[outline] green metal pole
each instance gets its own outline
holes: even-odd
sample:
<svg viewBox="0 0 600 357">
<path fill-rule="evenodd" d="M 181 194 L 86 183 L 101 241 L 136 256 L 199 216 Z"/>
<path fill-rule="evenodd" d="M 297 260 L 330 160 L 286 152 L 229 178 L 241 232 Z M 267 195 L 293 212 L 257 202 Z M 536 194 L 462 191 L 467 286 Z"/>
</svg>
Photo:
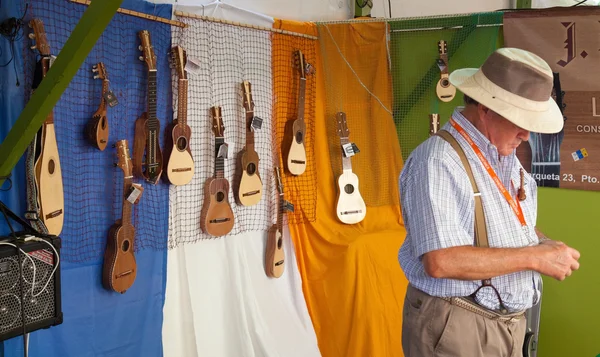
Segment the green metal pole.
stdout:
<svg viewBox="0 0 600 357">
<path fill-rule="evenodd" d="M 82 16 L 54 62 L 52 67 L 33 94 L 5 139 L 0 145 L 0 187 L 4 182 L 4 177 L 9 175 L 27 148 L 36 133 L 65 90 L 121 4 L 123 0 L 96 0 L 91 3 Z"/>
<path fill-rule="evenodd" d="M 532 6 L 532 0 L 517 0 L 517 6 L 515 6 L 519 9 L 530 9 Z"/>
</svg>

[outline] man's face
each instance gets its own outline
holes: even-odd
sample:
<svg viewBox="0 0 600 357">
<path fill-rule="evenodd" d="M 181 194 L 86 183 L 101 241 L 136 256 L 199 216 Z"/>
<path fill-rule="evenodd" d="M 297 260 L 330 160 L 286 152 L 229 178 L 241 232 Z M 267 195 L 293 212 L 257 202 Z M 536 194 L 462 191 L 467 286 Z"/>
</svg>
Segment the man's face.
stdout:
<svg viewBox="0 0 600 357">
<path fill-rule="evenodd" d="M 489 139 L 492 144 L 496 146 L 500 155 L 505 156 L 509 155 L 524 141 L 528 141 L 530 132 L 517 126 L 500 115 L 489 109 L 485 108 L 483 112 L 483 119 L 486 124 Z"/>
</svg>

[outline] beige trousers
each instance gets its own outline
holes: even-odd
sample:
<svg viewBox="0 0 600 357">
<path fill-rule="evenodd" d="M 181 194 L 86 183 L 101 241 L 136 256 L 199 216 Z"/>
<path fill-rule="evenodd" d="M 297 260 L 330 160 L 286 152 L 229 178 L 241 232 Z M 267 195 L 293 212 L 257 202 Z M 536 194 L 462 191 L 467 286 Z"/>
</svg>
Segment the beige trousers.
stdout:
<svg viewBox="0 0 600 357">
<path fill-rule="evenodd" d="M 526 319 L 522 318 L 516 321 L 502 322 L 490 319 L 453 304 L 443 299 L 431 296 L 409 285 L 406 295 L 403 310 L 402 346 L 405 357 L 523 357 L 522 351 L 526 329 Z"/>
</svg>

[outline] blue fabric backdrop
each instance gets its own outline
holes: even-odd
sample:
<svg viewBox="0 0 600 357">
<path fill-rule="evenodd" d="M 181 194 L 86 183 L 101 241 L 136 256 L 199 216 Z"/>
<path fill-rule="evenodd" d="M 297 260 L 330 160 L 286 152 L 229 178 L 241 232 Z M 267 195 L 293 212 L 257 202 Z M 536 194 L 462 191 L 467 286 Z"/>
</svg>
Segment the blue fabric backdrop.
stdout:
<svg viewBox="0 0 600 357">
<path fill-rule="evenodd" d="M 92 78 L 91 65 L 103 61 L 107 67 L 111 88 L 121 102 L 116 107 L 108 109 L 110 133 L 109 145 L 120 139 L 129 139 L 131 153 L 133 148 L 134 121 L 146 109 L 146 64 L 138 60 L 138 31 L 146 29 L 151 32 L 158 70 L 158 114 L 162 128 L 172 119 L 171 104 L 171 77 L 167 59 L 171 36 L 169 25 L 117 13 L 54 109 L 56 131 L 62 168 L 65 200 L 65 222 L 61 237 L 63 241 L 63 254 L 61 258 L 63 324 L 49 329 L 33 332 L 30 336 L 30 357 L 162 356 L 162 313 L 166 283 L 166 252 L 168 228 L 168 185 L 164 183 L 154 186 L 143 183 L 145 190 L 140 203 L 135 209 L 137 276 L 134 286 L 123 295 L 105 290 L 101 285 L 102 257 L 109 227 L 120 217 L 123 172 L 111 166 L 116 160 L 114 149 L 109 146 L 102 152 L 91 147 L 84 139 L 83 127 L 97 108 L 100 100 L 101 82 Z M 0 141 L 4 138 L 22 110 L 30 86 L 35 57 L 29 49 L 25 32 L 22 40 L 15 43 L 16 70 L 21 86 L 15 86 L 15 71 L 12 65 L 0 68 Z M 53 54 L 58 54 L 75 25 L 87 7 L 64 0 L 31 0 L 25 21 L 35 16 L 43 20 Z M 16 212 L 22 214 L 25 208 L 24 164 L 22 159 L 13 172 L 13 187 L 9 192 L 0 192 L 0 199 Z M 167 18 L 171 17 L 171 6 L 150 4 L 139 0 L 124 0 L 122 7 Z M 1 2 L 0 22 L 10 16 L 22 17 L 25 0 Z M 4 342 L 3 356 L 22 356 L 22 338 L 18 337 Z M 10 57 L 9 42 L 1 39 L 0 63 L 5 63 Z M 7 229 L 2 221 L 0 228 L 5 235 Z"/>
</svg>

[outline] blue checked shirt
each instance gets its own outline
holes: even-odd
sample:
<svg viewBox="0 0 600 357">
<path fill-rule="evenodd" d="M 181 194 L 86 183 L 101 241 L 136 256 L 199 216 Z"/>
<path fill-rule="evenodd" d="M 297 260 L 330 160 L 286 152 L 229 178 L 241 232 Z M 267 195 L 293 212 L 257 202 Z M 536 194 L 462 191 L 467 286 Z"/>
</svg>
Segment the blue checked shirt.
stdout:
<svg viewBox="0 0 600 357">
<path fill-rule="evenodd" d="M 417 147 L 408 158 L 399 179 L 402 212 L 407 234 L 398 256 L 401 267 L 410 283 L 415 287 L 433 296 L 469 296 L 481 285 L 481 281 L 469 281 L 450 279 L 438 279 L 428 276 L 422 263 L 423 254 L 435 250 L 457 246 L 474 245 L 474 195 L 468 176 L 456 151 L 440 137 L 433 136 Z M 528 228 L 522 227 L 517 217 L 467 141 L 448 122 L 443 128 L 456 138 L 468 158 L 481 194 L 487 227 L 489 246 L 506 248 L 537 245 L 539 241 L 534 229 L 537 211 L 537 184 L 529 174 L 525 173 L 524 182 L 527 198 L 520 202 Z M 522 167 L 514 152 L 508 156 L 499 156 L 497 148 L 463 116 L 459 106 L 451 116 L 465 130 L 480 149 L 514 199 L 520 184 L 520 171 Z M 538 301 L 540 273 L 532 271 L 522 271 L 490 279 L 510 311 L 520 311 L 529 308 Z M 486 287 L 477 292 L 476 301 L 489 309 L 499 309 L 499 302 L 492 288 Z"/>
</svg>

